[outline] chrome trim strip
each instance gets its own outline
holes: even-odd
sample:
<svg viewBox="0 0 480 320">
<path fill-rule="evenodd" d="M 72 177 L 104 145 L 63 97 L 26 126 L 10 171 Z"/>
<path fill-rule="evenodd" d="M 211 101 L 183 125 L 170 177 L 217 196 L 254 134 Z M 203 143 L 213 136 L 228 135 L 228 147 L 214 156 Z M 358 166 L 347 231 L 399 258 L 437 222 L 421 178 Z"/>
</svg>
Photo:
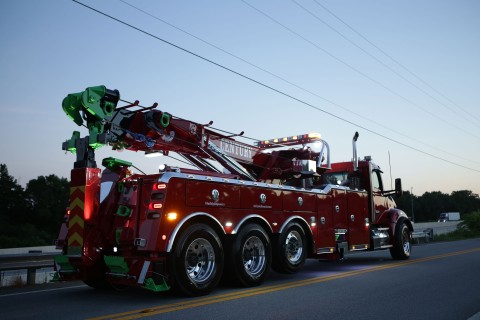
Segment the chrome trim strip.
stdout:
<svg viewBox="0 0 480 320">
<path fill-rule="evenodd" d="M 270 232 L 274 232 L 273 231 L 268 221 L 263 217 L 259 215 L 255 214 L 250 214 L 242 219 L 237 225 L 231 233 L 232 234 L 236 234 L 239 230 L 242 225 L 248 220 L 254 218 L 259 218 L 265 222 L 269 227 L 270 228 Z"/>
<path fill-rule="evenodd" d="M 223 232 L 225 235 L 225 231 L 221 223 L 213 216 L 207 213 L 203 212 L 197 212 L 191 214 L 187 216 L 178 223 L 172 233 L 168 242 L 167 251 L 167 252 L 171 252 L 173 245 L 174 242 L 178 232 L 180 229 L 184 224 L 186 222 L 192 218 L 198 216 L 205 216 L 211 219 L 216 222 Z"/>
<path fill-rule="evenodd" d="M 293 216 L 287 219 L 282 225 L 279 231 L 280 235 L 282 233 L 284 229 L 288 224 L 290 222 L 294 219 L 299 219 L 303 221 L 308 228 L 309 233 L 313 240 L 315 240 L 314 236 L 313 238 L 313 233 L 310 227 L 310 225 L 303 217 L 296 215 L 298 216 Z"/>
</svg>

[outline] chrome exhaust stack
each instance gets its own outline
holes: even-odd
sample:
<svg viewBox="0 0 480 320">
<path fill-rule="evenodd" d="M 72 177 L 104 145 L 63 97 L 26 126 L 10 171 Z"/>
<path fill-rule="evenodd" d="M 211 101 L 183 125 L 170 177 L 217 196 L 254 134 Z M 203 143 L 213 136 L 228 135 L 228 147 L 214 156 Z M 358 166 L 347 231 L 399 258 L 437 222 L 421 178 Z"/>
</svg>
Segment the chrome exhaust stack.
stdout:
<svg viewBox="0 0 480 320">
<path fill-rule="evenodd" d="M 352 140 L 353 152 L 353 161 L 354 171 L 358 171 L 358 158 L 357 153 L 356 142 L 359 136 L 359 133 L 357 132 L 355 132 L 355 134 Z"/>
</svg>

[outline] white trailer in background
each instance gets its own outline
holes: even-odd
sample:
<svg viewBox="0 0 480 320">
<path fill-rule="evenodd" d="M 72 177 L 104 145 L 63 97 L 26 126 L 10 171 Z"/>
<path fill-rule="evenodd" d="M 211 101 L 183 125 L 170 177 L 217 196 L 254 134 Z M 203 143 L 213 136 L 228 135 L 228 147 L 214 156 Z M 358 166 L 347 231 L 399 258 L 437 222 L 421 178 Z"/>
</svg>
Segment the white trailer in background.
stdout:
<svg viewBox="0 0 480 320">
<path fill-rule="evenodd" d="M 458 212 L 445 212 L 447 213 L 442 213 L 440 214 L 438 222 L 455 221 L 456 221 L 460 220 L 460 213 Z"/>
</svg>

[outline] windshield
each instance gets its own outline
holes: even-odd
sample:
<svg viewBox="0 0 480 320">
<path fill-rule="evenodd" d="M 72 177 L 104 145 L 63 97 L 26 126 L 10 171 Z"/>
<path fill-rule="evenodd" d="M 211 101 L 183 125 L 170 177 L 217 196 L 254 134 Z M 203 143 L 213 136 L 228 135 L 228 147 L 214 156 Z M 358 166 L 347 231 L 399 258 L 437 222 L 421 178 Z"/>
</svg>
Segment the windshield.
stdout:
<svg viewBox="0 0 480 320">
<path fill-rule="evenodd" d="M 344 185 L 348 182 L 348 173 L 346 172 L 329 172 L 331 173 L 327 173 L 323 174 L 323 181 L 325 184 Z"/>
</svg>

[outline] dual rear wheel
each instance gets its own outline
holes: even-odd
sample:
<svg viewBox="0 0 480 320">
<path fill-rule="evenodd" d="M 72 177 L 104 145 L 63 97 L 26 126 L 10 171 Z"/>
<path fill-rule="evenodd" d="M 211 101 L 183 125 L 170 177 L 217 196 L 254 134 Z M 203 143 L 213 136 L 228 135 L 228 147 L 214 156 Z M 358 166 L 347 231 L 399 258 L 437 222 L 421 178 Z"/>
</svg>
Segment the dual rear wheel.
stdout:
<svg viewBox="0 0 480 320">
<path fill-rule="evenodd" d="M 298 272 L 304 264 L 306 259 L 306 238 L 304 230 L 298 223 L 289 223 L 284 230 L 279 236 L 274 247 L 274 258 L 272 267 L 276 272 L 290 274 Z"/>
<path fill-rule="evenodd" d="M 224 256 L 222 243 L 216 232 L 209 226 L 202 223 L 189 225 L 182 233 L 176 244 L 172 253 L 173 255 L 169 265 L 170 283 L 175 292 L 185 295 L 192 296 L 206 295 L 211 292 L 218 284 L 222 276 L 224 261 Z"/>
<path fill-rule="evenodd" d="M 260 285 L 264 280 L 270 268 L 272 250 L 270 241 L 268 235 L 262 227 L 256 224 L 249 224 L 241 228 L 232 245 L 228 267 L 227 275 L 235 282 L 248 287 Z"/>
<path fill-rule="evenodd" d="M 269 237 L 264 228 L 257 224 L 250 223 L 242 227 L 231 243 L 227 243 L 225 249 L 218 234 L 208 224 L 198 223 L 187 227 L 176 242 L 173 250 L 169 268 L 170 282 L 174 290 L 182 294 L 192 296 L 205 295 L 209 293 L 217 286 L 223 275 L 229 280 L 246 287 L 258 286 L 263 282 L 271 266 L 278 272 L 287 273 L 295 273 L 303 266 L 306 256 L 306 238 L 302 227 L 296 223 L 289 224 L 274 243 L 273 248 Z"/>
</svg>

